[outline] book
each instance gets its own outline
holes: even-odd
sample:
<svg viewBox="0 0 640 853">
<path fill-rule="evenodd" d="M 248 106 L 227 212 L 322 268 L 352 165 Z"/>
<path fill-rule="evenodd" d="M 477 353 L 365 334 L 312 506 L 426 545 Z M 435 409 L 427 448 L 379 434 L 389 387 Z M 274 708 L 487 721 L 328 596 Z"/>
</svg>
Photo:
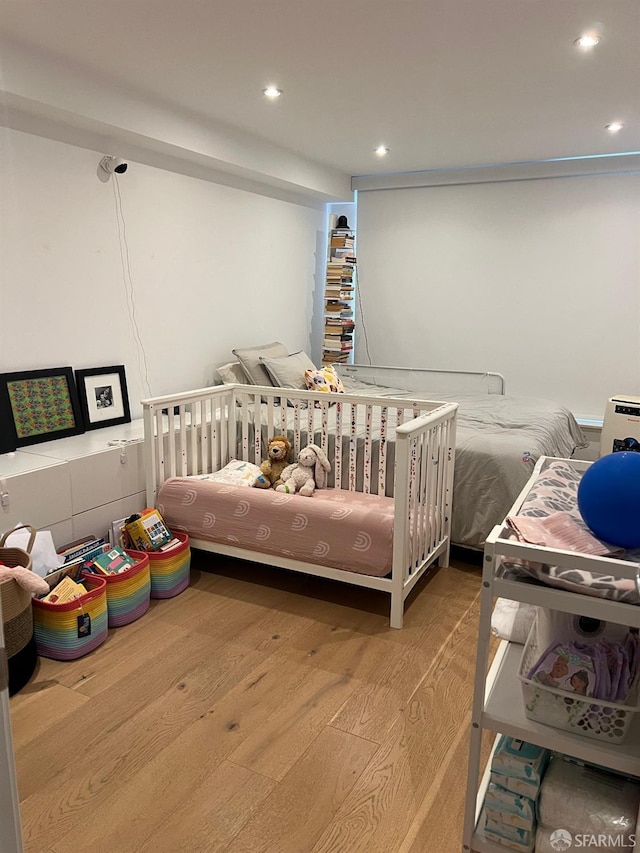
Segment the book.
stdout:
<svg viewBox="0 0 640 853">
<path fill-rule="evenodd" d="M 130 517 L 125 524 L 125 529 L 132 543 L 133 549 L 144 551 L 154 551 L 172 539 L 172 534 L 166 526 L 159 512 L 154 509 L 147 509 L 140 513 Z"/>
<path fill-rule="evenodd" d="M 104 574 L 109 575 L 118 574 L 134 565 L 136 561 L 124 552 L 120 546 L 115 546 L 97 556 L 91 562 L 92 566 L 96 568 Z"/>
<path fill-rule="evenodd" d="M 57 552 L 64 564 L 72 562 L 83 556 L 92 552 L 101 546 L 105 544 L 104 538 L 99 538 L 91 536 L 65 546 Z"/>
<path fill-rule="evenodd" d="M 67 575 L 47 594 L 41 600 L 47 603 L 56 603 L 60 604 L 65 603 L 79 597 L 87 592 L 87 590 L 82 583 L 77 582 Z"/>
</svg>

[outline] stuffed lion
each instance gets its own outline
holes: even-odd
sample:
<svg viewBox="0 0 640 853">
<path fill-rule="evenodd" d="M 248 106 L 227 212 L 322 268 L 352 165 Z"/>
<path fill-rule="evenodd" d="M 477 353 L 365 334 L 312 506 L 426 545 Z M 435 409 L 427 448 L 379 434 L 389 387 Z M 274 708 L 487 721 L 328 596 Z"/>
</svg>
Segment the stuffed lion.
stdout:
<svg viewBox="0 0 640 853">
<path fill-rule="evenodd" d="M 281 477 L 281 473 L 289 463 L 292 448 L 290 443 L 286 437 L 282 436 L 275 436 L 268 441 L 267 454 L 267 458 L 261 464 L 260 468 L 262 473 L 258 476 L 254 485 L 259 488 L 269 488 L 274 487 L 282 482 Z"/>
</svg>

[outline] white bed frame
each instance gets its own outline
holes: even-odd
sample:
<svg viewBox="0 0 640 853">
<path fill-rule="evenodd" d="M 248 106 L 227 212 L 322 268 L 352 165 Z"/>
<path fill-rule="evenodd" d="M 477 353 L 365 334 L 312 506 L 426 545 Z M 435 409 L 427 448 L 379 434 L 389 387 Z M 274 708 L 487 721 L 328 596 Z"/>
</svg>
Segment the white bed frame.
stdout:
<svg viewBox="0 0 640 853">
<path fill-rule="evenodd" d="M 387 592 L 391 597 L 391 627 L 402 628 L 405 600 L 425 572 L 436 563 L 446 568 L 449 560 L 457 404 L 287 390 L 284 398 L 282 389 L 241 385 L 221 385 L 143 401 L 148 506 L 155 506 L 159 486 L 170 477 L 207 473 L 218 470 L 234 457 L 259 464 L 265 458 L 264 437 L 287 432 L 292 438 L 294 456 L 311 439 L 329 453 L 336 487 L 368 494 L 385 494 L 387 440 L 395 440 L 393 557 L 391 576 L 379 578 L 259 552 L 241 547 L 190 538 L 190 545 L 195 548 L 280 567 Z M 266 426 L 253 431 L 253 414 L 266 411 Z M 375 442 L 381 463 L 374 471 L 370 456 Z M 357 438 L 357 424 L 365 424 L 364 437 Z"/>
</svg>

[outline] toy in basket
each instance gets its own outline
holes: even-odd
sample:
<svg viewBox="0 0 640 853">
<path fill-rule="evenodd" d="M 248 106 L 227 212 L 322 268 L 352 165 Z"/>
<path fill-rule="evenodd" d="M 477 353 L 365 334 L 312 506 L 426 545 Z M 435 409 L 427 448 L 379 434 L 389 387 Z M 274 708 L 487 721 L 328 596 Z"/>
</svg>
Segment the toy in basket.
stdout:
<svg viewBox="0 0 640 853">
<path fill-rule="evenodd" d="M 105 641 L 108 633 L 107 584 L 105 579 L 96 575 L 82 577 L 82 586 L 87 590 L 76 597 L 65 600 L 64 590 L 67 586 L 66 581 L 74 582 L 67 576 L 55 589 L 56 595 L 47 596 L 42 600 L 33 598 L 34 631 L 38 655 L 59 660 L 72 660 L 91 652 Z"/>
<path fill-rule="evenodd" d="M 537 622 L 533 622 L 521 660 L 519 675 L 522 687 L 525 715 L 530 719 L 583 736 L 612 743 L 623 743 L 634 716 L 640 709 L 638 692 L 639 684 L 637 673 L 629 679 L 629 689 L 625 690 L 623 699 L 599 698 L 588 693 L 596 682 L 595 671 L 589 664 L 590 657 L 576 645 L 556 643 L 545 651 L 538 644 Z"/>
<path fill-rule="evenodd" d="M 109 628 L 124 626 L 138 619 L 148 610 L 150 604 L 151 582 L 148 553 L 130 551 L 128 557 L 120 547 L 108 548 L 91 563 L 91 572 L 103 570 L 106 583 L 106 593 Z M 83 571 L 83 578 L 96 575 Z M 121 565 L 116 569 L 113 565 L 121 561 Z"/>
</svg>

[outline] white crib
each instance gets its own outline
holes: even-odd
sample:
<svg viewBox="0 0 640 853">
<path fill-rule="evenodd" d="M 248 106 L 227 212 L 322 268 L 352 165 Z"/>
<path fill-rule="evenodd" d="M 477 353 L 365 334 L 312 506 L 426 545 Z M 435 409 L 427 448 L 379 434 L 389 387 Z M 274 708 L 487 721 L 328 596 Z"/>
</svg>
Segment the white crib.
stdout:
<svg viewBox="0 0 640 853">
<path fill-rule="evenodd" d="M 167 479 L 217 471 L 233 458 L 259 463 L 265 458 L 266 439 L 277 434 L 287 434 L 295 454 L 310 441 L 322 447 L 332 464 L 331 488 L 354 492 L 370 496 L 374 507 L 378 495 L 393 495 L 393 542 L 389 573 L 382 577 L 354 573 L 347 565 L 339 569 L 316 562 L 296 560 L 235 544 L 211 541 L 190 534 L 191 546 L 196 548 L 388 592 L 391 597 L 390 626 L 401 629 L 406 598 L 422 576 L 434 565 L 448 566 L 449 557 L 457 404 L 357 396 L 240 385 L 221 385 L 143 401 L 148 506 L 155 506 L 159 489 Z M 263 490 L 246 489 L 249 500 L 253 494 Z"/>
</svg>

